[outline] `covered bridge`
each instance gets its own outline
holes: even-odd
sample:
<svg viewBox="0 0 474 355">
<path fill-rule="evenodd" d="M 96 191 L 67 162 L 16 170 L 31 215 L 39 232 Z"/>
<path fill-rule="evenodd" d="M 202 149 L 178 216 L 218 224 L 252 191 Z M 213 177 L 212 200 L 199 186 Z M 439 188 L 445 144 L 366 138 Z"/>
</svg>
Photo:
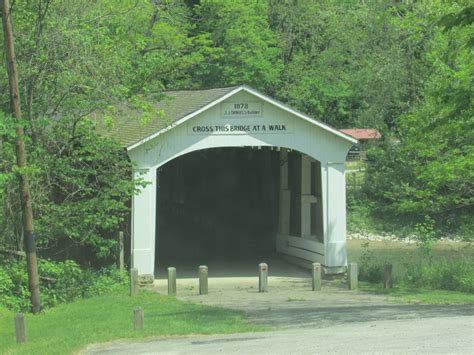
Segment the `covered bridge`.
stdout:
<svg viewBox="0 0 474 355">
<path fill-rule="evenodd" d="M 116 125 L 107 129 L 107 134 L 123 144 L 135 165 L 134 178 L 142 177 L 150 183 L 134 196 L 132 204 L 132 223 L 131 264 L 143 277 L 156 275 L 156 265 L 161 261 L 169 262 L 183 254 L 201 264 L 207 264 L 207 258 L 217 255 L 229 258 L 247 254 L 274 251 L 299 259 L 323 264 L 328 273 L 343 272 L 347 263 L 346 242 L 345 157 L 356 140 L 247 86 L 237 86 L 209 90 L 168 92 L 153 105 L 151 116 L 143 119 L 128 109 L 118 110 Z"/>
</svg>

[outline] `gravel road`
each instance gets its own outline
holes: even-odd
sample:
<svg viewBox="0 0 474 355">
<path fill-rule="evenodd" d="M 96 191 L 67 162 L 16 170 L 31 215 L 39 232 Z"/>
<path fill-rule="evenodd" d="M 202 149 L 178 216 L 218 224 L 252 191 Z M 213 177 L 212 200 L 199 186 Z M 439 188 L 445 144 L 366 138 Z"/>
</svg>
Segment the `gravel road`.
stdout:
<svg viewBox="0 0 474 355">
<path fill-rule="evenodd" d="M 199 336 L 129 343 L 121 342 L 108 344 L 89 349 L 88 354 L 209 354 L 216 353 L 229 354 L 297 354 L 336 353 L 346 354 L 363 353 L 418 353 L 431 354 L 435 353 L 452 354 L 474 354 L 474 336 L 473 332 L 474 316 L 459 316 L 453 317 L 394 320 L 343 324 L 324 328 L 308 328 L 269 332 L 220 336 Z"/>
<path fill-rule="evenodd" d="M 241 277 L 217 277 L 209 279 L 209 295 L 197 295 L 198 286 L 196 278 L 178 279 L 178 299 L 243 311 L 252 322 L 275 327 L 275 331 L 229 335 L 198 336 L 156 339 L 139 342 L 120 341 L 111 343 L 91 346 L 84 350 L 83 354 L 132 354 L 139 353 L 162 354 L 205 354 L 218 353 L 265 354 L 269 353 L 280 354 L 349 353 L 456 353 L 474 354 L 474 305 L 441 305 L 401 304 L 386 296 L 348 290 L 344 280 L 323 281 L 323 291 L 312 293 L 309 273 L 275 260 L 271 263 L 274 276 L 269 277 L 269 293 L 257 293 L 258 282 L 256 277 L 246 277 L 247 272 L 243 272 Z M 155 280 L 154 290 L 165 294 L 167 289 L 166 279 Z M 187 276 L 196 271 L 190 270 Z"/>
</svg>

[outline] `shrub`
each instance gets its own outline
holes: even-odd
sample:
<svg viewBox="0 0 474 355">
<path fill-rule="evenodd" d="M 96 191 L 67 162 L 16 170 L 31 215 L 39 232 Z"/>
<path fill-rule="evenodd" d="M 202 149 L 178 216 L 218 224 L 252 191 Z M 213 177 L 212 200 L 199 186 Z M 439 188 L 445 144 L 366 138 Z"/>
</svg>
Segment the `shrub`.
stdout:
<svg viewBox="0 0 474 355">
<path fill-rule="evenodd" d="M 43 308 L 48 308 L 56 306 L 58 304 L 71 302 L 80 298 L 103 294 L 117 289 L 128 283 L 127 275 L 112 267 L 98 270 L 90 269 L 82 269 L 73 261 L 69 260 L 62 262 L 55 262 L 50 260 L 40 259 L 38 265 L 40 277 L 41 303 Z M 29 309 L 30 303 L 29 298 L 28 281 L 25 261 L 4 261 L 0 266 L 0 304 L 11 310 L 18 311 L 25 311 Z"/>
<path fill-rule="evenodd" d="M 403 282 L 409 286 L 422 287 L 428 287 L 430 288 L 474 293 L 474 269 L 472 263 L 465 260 L 428 262 L 424 260 L 417 264 L 411 264 L 407 269 Z"/>
<path fill-rule="evenodd" d="M 403 263 L 403 268 L 405 272 L 397 275 L 393 282 L 410 287 L 415 287 L 436 289 L 474 293 L 474 262 L 466 258 L 462 258 L 455 260 L 447 260 L 443 258 L 434 258 L 431 252 L 431 247 L 426 250 L 426 245 L 421 244 L 420 247 L 422 253 L 419 260 L 414 261 L 413 259 L 407 260 Z M 362 244 L 363 250 L 359 259 L 359 280 L 374 283 L 383 283 L 384 263 L 374 255 L 373 251 L 369 249 L 369 241 Z"/>
<path fill-rule="evenodd" d="M 383 282 L 383 263 L 377 258 L 375 256 L 373 251 L 369 249 L 369 242 L 365 242 L 362 246 L 364 248 L 362 253 L 359 259 L 359 280 L 364 281 L 375 283 Z"/>
<path fill-rule="evenodd" d="M 0 265 L 0 305 L 2 305 L 9 309 L 16 310 L 27 309 L 29 305 L 29 296 L 28 283 L 26 271 L 26 266 L 22 267 L 19 263 L 9 263 L 5 265 Z"/>
</svg>

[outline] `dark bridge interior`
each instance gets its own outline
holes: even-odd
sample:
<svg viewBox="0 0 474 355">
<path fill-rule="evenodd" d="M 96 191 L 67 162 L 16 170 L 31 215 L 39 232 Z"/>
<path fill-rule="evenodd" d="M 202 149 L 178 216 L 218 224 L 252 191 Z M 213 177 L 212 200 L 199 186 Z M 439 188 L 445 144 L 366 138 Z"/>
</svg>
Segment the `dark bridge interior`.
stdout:
<svg viewBox="0 0 474 355">
<path fill-rule="evenodd" d="M 230 262 L 262 257 L 273 253 L 275 249 L 275 237 L 278 225 L 279 177 L 279 153 L 269 148 L 219 148 L 194 152 L 177 158 L 164 165 L 158 172 L 156 262 L 158 268 L 177 264 L 197 265 L 223 261 Z"/>
</svg>

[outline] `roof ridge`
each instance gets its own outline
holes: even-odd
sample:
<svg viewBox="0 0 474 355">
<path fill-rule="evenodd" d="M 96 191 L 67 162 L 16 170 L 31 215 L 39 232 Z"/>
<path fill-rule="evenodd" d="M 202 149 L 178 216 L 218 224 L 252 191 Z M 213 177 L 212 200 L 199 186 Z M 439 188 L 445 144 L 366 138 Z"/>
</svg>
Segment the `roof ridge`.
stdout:
<svg viewBox="0 0 474 355">
<path fill-rule="evenodd" d="M 232 90 L 243 86 L 245 85 L 235 85 L 237 86 L 218 87 L 214 88 L 202 89 L 195 89 L 185 90 L 187 89 L 179 90 L 168 90 L 162 92 L 165 93 L 187 92 L 204 92 L 208 91 L 227 90 Z"/>
</svg>

